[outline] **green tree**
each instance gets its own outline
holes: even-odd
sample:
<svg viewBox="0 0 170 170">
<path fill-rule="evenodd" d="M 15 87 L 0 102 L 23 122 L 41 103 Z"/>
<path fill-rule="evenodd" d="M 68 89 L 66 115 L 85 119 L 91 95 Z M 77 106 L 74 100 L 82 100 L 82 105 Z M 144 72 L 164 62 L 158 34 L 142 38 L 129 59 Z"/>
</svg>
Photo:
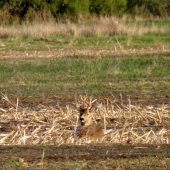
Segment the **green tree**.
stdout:
<svg viewBox="0 0 170 170">
<path fill-rule="evenodd" d="M 110 15 L 123 13 L 126 10 L 127 2 L 126 0 L 97 0 L 99 1 L 90 0 L 90 12 L 94 14 L 101 15 Z"/>
<path fill-rule="evenodd" d="M 134 13 L 135 15 L 135 8 L 137 7 L 139 11 L 142 7 L 143 11 L 141 12 L 148 14 L 163 16 L 166 12 L 167 13 L 170 7 L 170 1 L 168 0 L 127 0 L 127 10 L 132 14 Z"/>
</svg>

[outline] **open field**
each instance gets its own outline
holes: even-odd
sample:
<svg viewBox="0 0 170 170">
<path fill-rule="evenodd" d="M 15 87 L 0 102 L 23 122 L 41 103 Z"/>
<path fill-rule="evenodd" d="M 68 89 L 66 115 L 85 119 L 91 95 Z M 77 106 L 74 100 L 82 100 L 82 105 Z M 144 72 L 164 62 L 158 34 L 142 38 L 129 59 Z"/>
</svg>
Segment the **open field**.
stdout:
<svg viewBox="0 0 170 170">
<path fill-rule="evenodd" d="M 96 110 L 93 114 L 94 120 L 99 119 L 104 127 L 105 135 L 101 141 L 98 141 L 88 144 L 86 140 L 82 141 L 75 141 L 74 134 L 78 124 L 78 113 L 75 106 L 67 105 L 64 107 L 58 104 L 55 106 L 46 106 L 42 104 L 39 104 L 32 108 L 28 107 L 23 107 L 19 105 L 19 101 L 16 101 L 16 104 L 11 102 L 6 96 L 3 97 L 4 107 L 0 109 L 1 117 L 0 127 L 1 132 L 0 137 L 0 144 L 2 145 L 0 149 L 0 164 L 5 169 L 74 169 L 127 169 L 125 168 L 132 169 L 161 169 L 159 168 L 169 169 L 170 162 L 170 156 L 169 143 L 170 137 L 169 118 L 169 104 L 155 106 L 151 105 L 144 106 L 138 105 L 132 105 L 130 99 L 128 104 L 124 104 L 124 101 L 120 99 L 119 101 L 114 98 L 105 98 L 105 102 L 101 103 L 96 102 L 95 106 Z M 81 104 L 81 98 L 78 99 L 78 104 Z"/>
<path fill-rule="evenodd" d="M 100 18 L 100 20 L 94 19 L 91 23 L 75 24 L 70 23 L 64 24 L 57 24 L 5 26 L 0 27 L 0 86 L 1 95 L 0 106 L 0 113 L 1 117 L 0 124 L 0 166 L 4 169 L 57 169 L 92 169 L 170 169 L 170 152 L 169 148 L 170 132 L 170 116 L 169 112 L 170 108 L 169 102 L 170 98 L 170 63 L 169 20 L 156 20 L 150 21 L 138 19 L 134 20 L 110 18 Z M 103 139 L 90 144 L 85 141 L 75 141 L 74 137 L 74 133 L 78 125 L 78 112 L 76 106 L 78 104 L 82 104 L 82 96 L 86 96 L 96 99 L 95 108 L 93 115 L 94 120 L 99 120 L 103 125 L 105 131 L 105 135 Z"/>
<path fill-rule="evenodd" d="M 116 97 L 122 94 L 125 99 L 130 97 L 132 101 L 138 103 L 139 101 L 143 103 L 169 103 L 169 79 L 170 72 L 169 68 L 170 62 L 168 49 L 165 51 L 156 52 L 148 49 L 144 54 L 139 50 L 132 51 L 130 50 L 120 52 L 109 50 L 62 50 L 47 52 L 49 51 L 22 52 L 18 51 L 8 52 L 2 52 L 1 55 L 0 67 L 1 73 L 0 77 L 1 85 L 0 84 L 1 93 L 15 98 L 20 98 L 21 101 L 26 102 L 31 101 L 37 105 L 35 98 L 39 98 L 38 103 L 42 102 L 45 103 L 55 103 L 60 100 L 69 102 L 74 101 L 75 95 L 83 95 L 87 94 L 99 98 L 113 95 Z"/>
</svg>

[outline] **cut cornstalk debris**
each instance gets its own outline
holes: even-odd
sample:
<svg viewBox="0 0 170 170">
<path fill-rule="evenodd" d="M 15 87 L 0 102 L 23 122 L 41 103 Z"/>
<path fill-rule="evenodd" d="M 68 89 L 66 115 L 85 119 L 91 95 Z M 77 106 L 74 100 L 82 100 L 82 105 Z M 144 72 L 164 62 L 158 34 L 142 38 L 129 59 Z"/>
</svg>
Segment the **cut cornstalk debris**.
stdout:
<svg viewBox="0 0 170 170">
<path fill-rule="evenodd" d="M 75 106 L 71 105 L 59 106 L 46 106 L 42 104 L 38 106 L 40 109 L 28 108 L 20 107 L 18 100 L 16 106 L 12 104 L 6 95 L 4 98 L 10 108 L 0 109 L 2 119 L 0 123 L 0 128 L 1 132 L 0 139 L 0 145 L 33 145 L 42 143 L 46 145 L 51 145 L 72 144 L 76 144 L 75 135 L 74 135 L 79 124 L 79 115 L 78 111 L 76 106 L 77 106 L 83 105 L 85 107 L 91 107 L 93 121 L 96 123 L 100 122 L 105 132 L 101 142 L 110 144 L 117 143 L 144 143 L 142 144 L 151 143 L 159 143 L 168 144 L 170 140 L 169 132 L 170 128 L 169 123 L 170 118 L 169 111 L 169 106 L 165 104 L 162 110 L 162 106 L 155 106 L 149 105 L 143 108 L 138 105 L 132 105 L 130 101 L 128 102 L 123 102 L 123 96 L 119 103 L 117 100 L 115 104 L 115 98 L 111 99 L 104 99 L 104 102 L 98 102 L 98 100 L 93 98 L 87 96 L 81 96 L 74 102 L 72 102 L 77 104 Z M 77 144 L 82 144 L 88 142 L 88 140 L 82 140 L 81 142 L 77 142 Z M 124 103 L 129 103 L 126 105 L 121 106 Z M 99 142 L 99 140 L 95 140 L 97 141 L 92 142 Z"/>
</svg>

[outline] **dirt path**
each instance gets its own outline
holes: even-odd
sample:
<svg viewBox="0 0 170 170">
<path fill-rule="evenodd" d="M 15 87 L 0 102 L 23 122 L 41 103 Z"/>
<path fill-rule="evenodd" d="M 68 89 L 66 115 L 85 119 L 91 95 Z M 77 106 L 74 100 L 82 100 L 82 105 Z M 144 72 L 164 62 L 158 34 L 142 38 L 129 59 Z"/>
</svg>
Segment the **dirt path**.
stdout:
<svg viewBox="0 0 170 170">
<path fill-rule="evenodd" d="M 46 169 L 50 170 L 57 169 L 63 170 L 76 169 L 84 169 L 82 170 L 91 169 L 103 169 L 107 170 L 116 169 L 136 169 L 140 170 L 147 169 L 170 169 L 170 145 L 144 145 L 140 144 L 132 145 L 122 145 L 118 144 L 106 145 L 102 144 L 94 145 L 87 145 L 82 146 L 78 145 L 72 145 L 50 146 L 42 146 L 38 145 L 34 146 L 0 146 L 0 169 L 32 169 Z"/>
<path fill-rule="evenodd" d="M 58 161 L 76 160 L 93 160 L 98 159 L 96 160 L 111 158 L 132 158 L 142 156 L 140 157 L 147 156 L 161 156 L 166 155 L 166 157 L 170 158 L 170 145 L 145 145 L 141 144 L 133 145 L 105 145 L 99 144 L 101 145 L 88 145 L 82 146 L 76 145 L 46 146 L 0 146 L 0 163 L 1 163 L 5 160 L 13 158 L 13 159 L 17 159 L 21 158 L 28 162 L 31 162 L 39 160 L 40 162 L 42 159 L 42 155 L 44 155 L 43 159 L 53 161 L 53 160 Z"/>
</svg>

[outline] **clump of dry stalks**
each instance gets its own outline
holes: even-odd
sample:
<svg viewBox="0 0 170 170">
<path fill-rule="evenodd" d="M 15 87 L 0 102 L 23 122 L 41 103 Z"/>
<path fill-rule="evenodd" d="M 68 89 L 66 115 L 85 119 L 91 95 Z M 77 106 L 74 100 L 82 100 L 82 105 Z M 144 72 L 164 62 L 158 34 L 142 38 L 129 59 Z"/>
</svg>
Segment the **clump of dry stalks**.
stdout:
<svg viewBox="0 0 170 170">
<path fill-rule="evenodd" d="M 19 101 L 17 98 L 16 104 L 12 103 L 6 95 L 1 99 L 9 106 L 5 108 L 0 108 L 0 113 L 1 117 L 0 124 L 0 145 L 33 145 L 40 144 L 49 145 L 74 144 L 78 144 L 74 138 L 74 133 L 78 125 L 78 116 L 79 114 L 76 107 L 67 105 L 64 108 L 57 104 L 54 106 L 45 106 L 41 104 L 32 109 L 28 107 L 24 107 L 24 108 L 19 105 Z M 139 105 L 132 105 L 130 99 L 128 104 L 124 104 L 122 99 L 119 101 L 114 98 L 105 98 L 101 104 L 96 100 L 94 107 L 94 111 L 93 116 L 94 120 L 101 121 L 103 124 L 105 135 L 102 140 L 102 143 L 110 144 L 117 143 L 143 143 L 168 144 L 170 139 L 170 116 L 169 111 L 170 109 L 169 105 L 163 105 L 155 107 L 150 105 L 143 107 Z M 86 102 L 91 101 L 91 98 L 86 97 L 80 97 L 77 103 L 81 105 L 85 98 L 86 98 Z"/>
<path fill-rule="evenodd" d="M 130 18 L 126 17 L 119 18 L 114 16 L 110 17 L 104 17 L 100 16 L 102 17 L 94 17 L 89 21 L 86 23 L 81 23 L 81 25 L 70 21 L 67 21 L 67 23 L 62 23 L 64 22 L 60 21 L 56 23 L 54 21 L 50 22 L 49 21 L 45 22 L 33 22 L 33 24 L 21 24 L 20 27 L 13 25 L 10 26 L 5 24 L 0 27 L 0 38 L 24 38 L 30 36 L 36 37 L 53 36 L 53 35 L 58 36 L 71 36 L 75 37 L 82 36 L 86 37 L 89 36 L 103 36 L 118 35 L 141 36 L 149 33 L 153 34 L 168 34 L 169 32 L 169 27 L 167 26 L 159 26 L 153 21 L 152 25 L 140 25 L 139 23 L 146 20 L 141 18 L 141 22 L 139 19 L 131 20 Z M 134 22 L 132 23 L 134 24 L 128 24 L 126 23 L 130 21 Z M 159 22 L 161 23 L 161 19 Z"/>
</svg>

